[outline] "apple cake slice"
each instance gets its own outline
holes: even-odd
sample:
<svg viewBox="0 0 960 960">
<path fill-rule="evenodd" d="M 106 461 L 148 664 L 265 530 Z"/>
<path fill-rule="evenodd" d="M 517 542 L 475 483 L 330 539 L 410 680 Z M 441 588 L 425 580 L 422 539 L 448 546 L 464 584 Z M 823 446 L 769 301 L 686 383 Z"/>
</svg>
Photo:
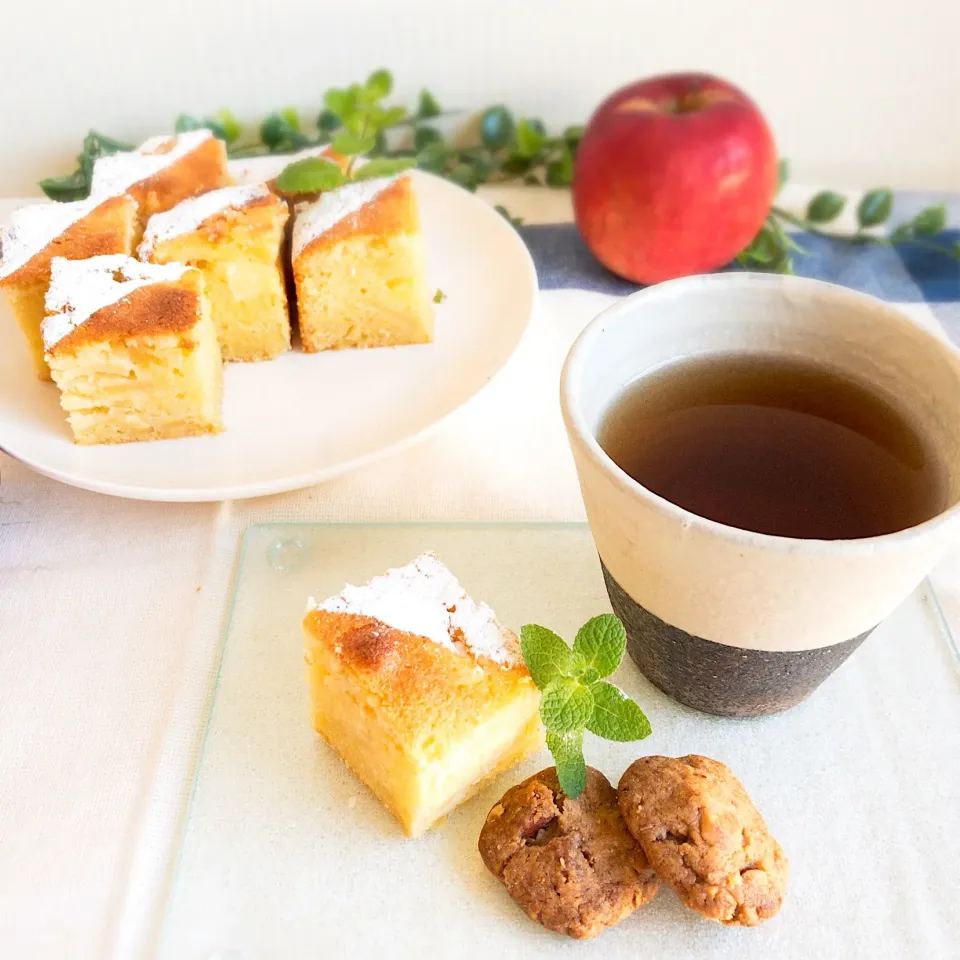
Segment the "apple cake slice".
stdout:
<svg viewBox="0 0 960 960">
<path fill-rule="evenodd" d="M 128 254 L 132 252 L 136 222 L 137 204 L 130 196 L 123 195 L 104 199 L 90 199 L 66 203 L 38 203 L 19 208 L 12 214 L 8 226 L 0 232 L 0 287 L 5 293 L 13 313 L 27 340 L 38 377 L 49 381 L 51 373 L 45 360 L 41 326 L 44 315 L 44 300 L 50 280 L 50 264 L 54 257 L 78 260 L 105 254 Z"/>
<path fill-rule="evenodd" d="M 139 204 L 139 233 L 152 215 L 170 209 L 185 199 L 232 183 L 228 170 L 225 144 L 205 128 L 176 135 L 151 137 L 133 151 L 116 153 L 99 158 L 94 165 L 91 183 L 91 195 L 101 197 L 129 193 Z"/>
<path fill-rule="evenodd" d="M 149 265 L 120 254 L 76 261 L 54 258 L 42 332 L 52 376 L 61 392 L 61 401 L 77 444 L 119 443 L 215 433 L 221 430 L 222 363 L 216 333 L 204 296 L 202 273 L 181 264 Z"/>
<path fill-rule="evenodd" d="M 225 187 L 184 201 L 168 211 L 150 218 L 139 251 L 140 259 L 156 263 L 180 262 L 199 268 L 204 276 L 204 287 L 225 361 L 251 361 L 271 359 L 290 348 L 290 324 L 281 256 L 288 213 L 286 202 L 261 184 Z"/>
<path fill-rule="evenodd" d="M 293 229 L 292 254 L 301 340 L 307 352 L 350 347 L 377 347 L 431 342 L 433 334 L 433 312 L 426 278 L 424 248 L 416 199 L 410 176 L 361 180 L 323 193 L 316 202 L 299 206 Z"/>
<path fill-rule="evenodd" d="M 419 835 L 493 778 L 539 749 L 544 742 L 539 717 L 539 695 L 523 663 L 516 636 L 498 623 L 489 605 L 474 602 L 436 556 L 427 553 L 401 568 L 393 569 L 361 586 L 346 586 L 341 594 L 318 604 L 311 599 L 303 623 L 306 641 L 305 657 L 311 697 L 313 726 L 413 837 Z"/>
</svg>

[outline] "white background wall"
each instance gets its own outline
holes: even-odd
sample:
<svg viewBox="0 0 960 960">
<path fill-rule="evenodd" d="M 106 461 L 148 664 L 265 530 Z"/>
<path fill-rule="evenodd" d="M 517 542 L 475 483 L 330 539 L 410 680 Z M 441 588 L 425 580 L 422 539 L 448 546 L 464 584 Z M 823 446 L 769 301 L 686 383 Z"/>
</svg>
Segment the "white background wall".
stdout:
<svg viewBox="0 0 960 960">
<path fill-rule="evenodd" d="M 395 72 L 398 96 L 410 98 L 428 84 L 445 106 L 476 107 L 500 100 L 555 125 L 582 120 L 610 90 L 631 79 L 669 70 L 694 68 L 719 73 L 744 87 L 763 107 L 798 180 L 842 184 L 960 189 L 960 0 L 656 0 L 471 0 L 336 0 L 0 0 L 0 194 L 29 194 L 40 176 L 67 171 L 88 126 L 134 140 L 169 129 L 180 110 L 201 114 L 226 105 L 250 119 L 287 103 L 315 112 L 324 88 L 358 78 L 382 64 Z"/>
</svg>

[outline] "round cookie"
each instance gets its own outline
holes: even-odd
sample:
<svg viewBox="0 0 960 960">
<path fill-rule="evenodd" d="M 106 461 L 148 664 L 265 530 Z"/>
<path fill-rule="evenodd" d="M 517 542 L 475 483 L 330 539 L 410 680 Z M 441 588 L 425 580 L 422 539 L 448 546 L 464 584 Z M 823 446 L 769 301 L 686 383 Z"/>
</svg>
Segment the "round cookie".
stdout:
<svg viewBox="0 0 960 960">
<path fill-rule="evenodd" d="M 643 848 L 651 865 L 691 909 L 724 924 L 754 926 L 775 915 L 780 909 L 788 878 L 788 860 L 739 781 L 723 763 L 692 754 L 678 759 L 655 756 L 639 758 L 624 772 L 619 784 L 619 803 L 625 823 Z"/>
<path fill-rule="evenodd" d="M 659 883 L 643 852 L 626 829 L 618 807 L 616 791 L 602 773 L 587 766 L 586 788 L 576 801 L 563 795 L 554 767 L 543 770 L 509 790 L 489 813 L 479 836 L 479 852 L 487 868 L 505 884 L 508 892 L 530 917 L 549 929 L 578 939 L 592 938 L 620 921 L 655 896 Z"/>
</svg>

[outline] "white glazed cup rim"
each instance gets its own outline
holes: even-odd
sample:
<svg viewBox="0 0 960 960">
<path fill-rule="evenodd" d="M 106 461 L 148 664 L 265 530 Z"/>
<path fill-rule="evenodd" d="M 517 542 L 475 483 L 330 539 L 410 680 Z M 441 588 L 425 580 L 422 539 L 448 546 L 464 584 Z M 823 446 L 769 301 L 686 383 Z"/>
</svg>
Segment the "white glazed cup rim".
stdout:
<svg viewBox="0 0 960 960">
<path fill-rule="evenodd" d="M 924 522 L 895 532 L 867 538 L 826 540 L 785 537 L 737 528 L 695 514 L 658 495 L 638 482 L 618 466 L 600 446 L 581 409 L 578 394 L 581 378 L 590 361 L 592 352 L 603 337 L 608 324 L 655 300 L 682 296 L 687 288 L 714 287 L 719 292 L 748 287 L 762 287 L 826 293 L 837 301 L 847 301 L 851 307 L 881 312 L 891 321 L 903 324 L 928 339 L 931 347 L 952 355 L 960 365 L 960 351 L 944 338 L 938 336 L 895 307 L 873 296 L 830 282 L 803 277 L 744 272 L 731 272 L 706 275 L 696 275 L 663 282 L 640 290 L 611 305 L 595 317 L 578 336 L 564 361 L 560 384 L 561 409 L 568 432 L 579 439 L 587 455 L 622 489 L 654 506 L 668 516 L 737 544 L 748 544 L 783 553 L 850 555 L 900 548 L 906 543 L 927 537 L 934 531 L 960 517 L 960 500 Z"/>
</svg>

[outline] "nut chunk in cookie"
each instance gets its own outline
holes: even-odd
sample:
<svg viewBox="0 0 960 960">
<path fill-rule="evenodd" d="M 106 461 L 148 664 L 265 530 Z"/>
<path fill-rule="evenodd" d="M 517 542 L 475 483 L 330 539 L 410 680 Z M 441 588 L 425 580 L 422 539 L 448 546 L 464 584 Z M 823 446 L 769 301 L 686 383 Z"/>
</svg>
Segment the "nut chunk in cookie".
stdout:
<svg viewBox="0 0 960 960">
<path fill-rule="evenodd" d="M 510 789 L 488 814 L 479 839 L 479 850 L 486 867 L 505 884 L 508 892 L 530 917 L 549 929 L 581 940 L 597 936 L 652 899 L 660 885 L 643 852 L 626 829 L 619 812 L 616 791 L 601 773 L 587 766 L 586 788 L 576 801 L 564 796 L 554 768 L 545 769 Z"/>
<path fill-rule="evenodd" d="M 702 756 L 692 755 L 680 758 L 653 756 L 639 758 L 624 773 L 619 784 L 619 805 L 628 829 L 641 845 L 655 871 L 676 891 L 687 906 L 707 917 L 729 925 L 755 926 L 775 915 L 780 909 L 788 878 L 788 860 L 739 781 L 724 764 Z"/>
</svg>

